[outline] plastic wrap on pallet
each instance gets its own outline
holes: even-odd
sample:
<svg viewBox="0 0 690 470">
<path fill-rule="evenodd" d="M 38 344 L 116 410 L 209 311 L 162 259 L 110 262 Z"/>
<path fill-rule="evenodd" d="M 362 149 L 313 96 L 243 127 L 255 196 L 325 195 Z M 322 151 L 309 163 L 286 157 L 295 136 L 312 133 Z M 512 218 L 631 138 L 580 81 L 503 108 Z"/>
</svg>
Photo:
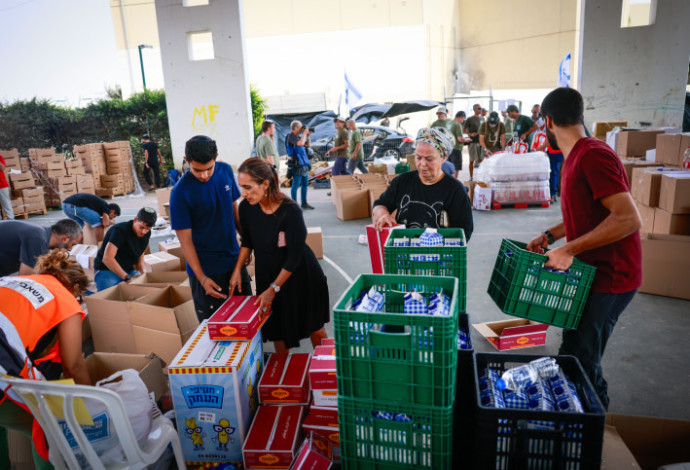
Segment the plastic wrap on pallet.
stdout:
<svg viewBox="0 0 690 470">
<path fill-rule="evenodd" d="M 549 180 L 550 170 L 550 163 L 547 155 L 543 152 L 531 152 L 523 154 L 518 154 L 506 152 L 494 153 L 488 158 L 484 159 L 479 167 L 475 172 L 476 180 L 491 184 L 492 188 L 494 182 L 537 181 Z"/>
<path fill-rule="evenodd" d="M 550 197 L 549 180 L 543 180 L 541 181 L 526 181 L 504 182 L 495 182 L 491 184 L 492 196 L 492 201 L 502 204 L 537 203 L 541 203 L 549 201 Z"/>
</svg>

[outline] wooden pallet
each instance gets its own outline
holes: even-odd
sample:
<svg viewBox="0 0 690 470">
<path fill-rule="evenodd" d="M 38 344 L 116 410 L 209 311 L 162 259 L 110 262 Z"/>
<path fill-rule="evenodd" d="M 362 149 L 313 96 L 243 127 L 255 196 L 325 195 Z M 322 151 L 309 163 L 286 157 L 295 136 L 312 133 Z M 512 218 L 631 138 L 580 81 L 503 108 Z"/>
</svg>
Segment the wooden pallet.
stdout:
<svg viewBox="0 0 690 470">
<path fill-rule="evenodd" d="M 29 215 L 46 215 L 47 213 L 47 209 L 41 209 L 39 210 L 31 211 L 20 214 L 15 214 L 15 219 L 18 218 L 27 219 Z"/>
<path fill-rule="evenodd" d="M 532 203 L 517 203 L 513 204 L 499 203 L 493 200 L 492 205 L 492 210 L 499 210 L 505 208 L 525 209 L 533 207 L 549 208 L 551 203 L 548 201 Z"/>
<path fill-rule="evenodd" d="M 113 192 L 96 189 L 96 195 L 104 199 L 111 199 L 117 196 L 123 196 L 127 194 L 123 189 L 123 191 Z"/>
</svg>

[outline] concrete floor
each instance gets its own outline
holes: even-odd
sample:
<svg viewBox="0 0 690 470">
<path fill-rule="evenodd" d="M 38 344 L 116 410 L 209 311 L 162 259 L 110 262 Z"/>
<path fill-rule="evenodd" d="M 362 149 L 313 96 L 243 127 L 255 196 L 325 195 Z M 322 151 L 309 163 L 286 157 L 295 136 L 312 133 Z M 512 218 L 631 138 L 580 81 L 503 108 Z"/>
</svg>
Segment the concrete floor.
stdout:
<svg viewBox="0 0 690 470">
<path fill-rule="evenodd" d="M 609 383 L 610 411 L 616 413 L 633 414 L 690 419 L 690 406 L 688 402 L 690 386 L 690 368 L 688 364 L 690 329 L 690 302 L 682 300 L 638 293 L 620 319 L 609 342 L 603 363 L 605 376 Z M 494 262 L 502 239 L 506 238 L 527 241 L 544 229 L 556 223 L 560 217 L 560 208 L 558 202 L 547 209 L 506 209 L 488 212 L 474 211 L 475 230 L 468 248 L 468 265 L 467 310 L 473 323 L 511 318 L 498 309 L 486 292 Z M 368 248 L 357 243 L 358 235 L 365 233 L 364 226 L 370 221 L 365 219 L 344 222 L 337 219 L 334 206 L 326 194 L 328 190 L 309 190 L 308 198 L 316 210 L 304 212 L 306 226 L 322 226 L 325 256 L 351 278 L 371 271 Z M 331 304 L 335 303 L 349 285 L 343 274 L 325 259 L 321 264 L 328 278 Z M 124 210 L 122 220 L 131 219 L 144 204 L 156 207 L 155 195 L 151 193 L 144 196 L 115 198 Z M 560 342 L 561 330 L 552 326 L 547 332 L 547 346 L 523 350 L 530 354 L 556 354 Z M 475 352 L 495 352 L 488 342 L 472 329 L 472 336 Z M 30 221 L 43 226 L 63 217 L 60 211 L 49 211 L 48 215 L 30 217 Z M 303 340 L 300 351 L 311 351 L 309 340 Z M 464 180 L 468 177 L 466 169 L 459 177 Z M 332 323 L 327 326 L 329 337 L 332 333 Z M 266 351 L 272 350 L 272 345 L 266 344 Z"/>
</svg>

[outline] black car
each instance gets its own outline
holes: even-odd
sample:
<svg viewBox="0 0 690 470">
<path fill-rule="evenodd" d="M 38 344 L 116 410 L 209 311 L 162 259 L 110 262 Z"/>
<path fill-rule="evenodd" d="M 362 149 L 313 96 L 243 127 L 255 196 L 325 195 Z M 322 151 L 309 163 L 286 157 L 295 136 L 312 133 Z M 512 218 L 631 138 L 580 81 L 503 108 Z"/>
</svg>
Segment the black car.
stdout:
<svg viewBox="0 0 690 470">
<path fill-rule="evenodd" d="M 394 130 L 391 128 L 372 125 L 357 125 L 358 128 L 362 134 L 363 139 L 364 161 L 371 161 L 375 158 L 379 158 L 392 156 L 396 158 L 404 157 L 408 154 L 413 153 L 413 146 L 414 140 L 405 133 L 402 129 Z M 320 160 L 325 161 L 333 159 L 332 155 L 327 155 L 327 153 L 333 146 L 334 136 L 321 139 L 312 142 L 311 147 L 314 152 L 314 157 Z"/>
</svg>

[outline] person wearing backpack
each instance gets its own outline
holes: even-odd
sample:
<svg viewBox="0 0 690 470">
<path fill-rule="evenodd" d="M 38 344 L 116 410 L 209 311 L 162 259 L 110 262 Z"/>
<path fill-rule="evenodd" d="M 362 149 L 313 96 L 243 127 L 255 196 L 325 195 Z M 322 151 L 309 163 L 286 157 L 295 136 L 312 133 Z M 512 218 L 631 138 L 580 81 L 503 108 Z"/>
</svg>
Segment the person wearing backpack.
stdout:
<svg viewBox="0 0 690 470">
<path fill-rule="evenodd" d="M 309 184 L 309 172 L 311 164 L 305 148 L 310 145 L 310 131 L 298 119 L 291 122 L 291 131 L 286 137 L 285 142 L 290 165 L 291 163 L 293 177 L 292 182 L 291 197 L 296 203 L 297 199 L 297 190 L 301 185 L 301 208 L 304 210 L 310 210 L 315 208 L 307 203 L 307 192 Z"/>
</svg>

